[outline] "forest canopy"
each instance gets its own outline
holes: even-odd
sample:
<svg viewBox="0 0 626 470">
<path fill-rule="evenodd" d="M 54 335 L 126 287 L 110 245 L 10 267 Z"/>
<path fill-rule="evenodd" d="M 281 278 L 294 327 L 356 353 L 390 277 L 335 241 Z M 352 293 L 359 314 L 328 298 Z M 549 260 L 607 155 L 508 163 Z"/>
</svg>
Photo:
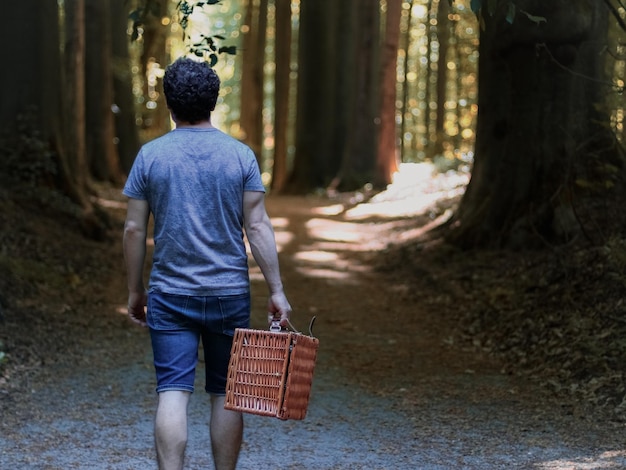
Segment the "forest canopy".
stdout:
<svg viewBox="0 0 626 470">
<path fill-rule="evenodd" d="M 590 200 L 610 198 L 623 178 L 623 58 L 624 8 L 618 1 L 456 0 L 376 0 L 339 2 L 328 0 L 95 1 L 85 0 L 27 1 L 3 32 L 6 42 L 27 25 L 33 26 L 21 49 L 9 51 L 8 63 L 21 64 L 3 78 L 7 96 L 2 105 L 3 128 L 9 130 L 1 174 L 10 181 L 55 188 L 80 207 L 86 220 L 97 226 L 97 210 L 91 202 L 94 184 L 123 182 L 140 144 L 168 131 L 172 126 L 160 85 L 166 65 L 185 53 L 214 65 L 222 80 L 222 92 L 212 122 L 248 145 L 255 151 L 267 187 L 275 194 L 372 190 L 379 191 L 391 183 L 400 163 L 431 162 L 441 171 L 471 172 L 471 181 L 457 211 L 447 225 L 449 240 L 462 246 L 531 246 L 540 243 L 562 243 L 580 236 L 597 241 L 595 211 L 586 211 Z"/>
</svg>

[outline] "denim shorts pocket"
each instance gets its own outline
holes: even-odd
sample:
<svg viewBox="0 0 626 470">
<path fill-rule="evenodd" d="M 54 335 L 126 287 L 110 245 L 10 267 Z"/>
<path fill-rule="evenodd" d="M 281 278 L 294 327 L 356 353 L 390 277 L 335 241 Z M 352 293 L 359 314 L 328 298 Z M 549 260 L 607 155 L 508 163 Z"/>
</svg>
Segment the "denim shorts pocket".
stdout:
<svg viewBox="0 0 626 470">
<path fill-rule="evenodd" d="M 150 293 L 148 297 L 147 323 L 150 328 L 156 330 L 175 330 L 185 326 L 188 322 L 185 316 L 189 297 L 185 296 L 164 294 L 154 294 Z"/>
<path fill-rule="evenodd" d="M 236 328 L 248 328 L 250 324 L 250 310 L 251 306 L 250 295 L 246 293 L 246 294 L 219 297 L 219 303 L 222 316 L 222 327 L 223 333 L 232 336 Z"/>
</svg>

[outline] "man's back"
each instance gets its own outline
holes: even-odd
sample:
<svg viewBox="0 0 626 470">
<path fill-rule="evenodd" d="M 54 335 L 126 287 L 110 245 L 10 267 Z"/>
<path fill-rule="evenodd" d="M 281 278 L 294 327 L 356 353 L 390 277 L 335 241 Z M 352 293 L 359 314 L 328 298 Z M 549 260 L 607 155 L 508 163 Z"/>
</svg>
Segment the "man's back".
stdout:
<svg viewBox="0 0 626 470">
<path fill-rule="evenodd" d="M 144 146 L 138 156 L 125 190 L 127 196 L 147 200 L 155 221 L 154 237 L 155 247 L 149 290 L 163 293 L 194 295 L 231 295 L 249 291 L 247 256 L 243 239 L 243 191 L 264 191 L 255 157 L 248 147 L 214 128 L 182 128 L 176 129 Z"/>
</svg>

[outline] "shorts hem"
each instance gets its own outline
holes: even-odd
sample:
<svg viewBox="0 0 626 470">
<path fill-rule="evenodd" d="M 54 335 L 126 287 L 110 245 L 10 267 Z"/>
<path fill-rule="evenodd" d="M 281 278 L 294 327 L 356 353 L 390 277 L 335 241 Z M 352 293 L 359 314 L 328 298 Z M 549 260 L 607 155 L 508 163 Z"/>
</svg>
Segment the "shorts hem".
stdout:
<svg viewBox="0 0 626 470">
<path fill-rule="evenodd" d="M 170 385 L 157 386 L 156 391 L 158 393 L 169 391 L 181 391 L 193 393 L 194 391 L 194 387 L 185 385 L 172 384 Z"/>
</svg>

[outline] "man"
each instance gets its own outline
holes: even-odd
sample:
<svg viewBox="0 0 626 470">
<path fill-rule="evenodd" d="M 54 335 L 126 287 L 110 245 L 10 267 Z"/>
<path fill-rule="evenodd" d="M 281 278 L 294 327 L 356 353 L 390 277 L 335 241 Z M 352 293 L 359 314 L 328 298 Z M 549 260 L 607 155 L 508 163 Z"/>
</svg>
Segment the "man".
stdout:
<svg viewBox="0 0 626 470">
<path fill-rule="evenodd" d="M 241 413 L 224 409 L 226 378 L 234 328 L 250 326 L 250 293 L 247 257 L 243 235 L 244 228 L 254 257 L 269 287 L 268 320 L 278 319 L 286 327 L 292 309 L 283 291 L 273 230 L 264 205 L 264 190 L 255 156 L 248 147 L 211 126 L 210 117 L 218 96 L 220 81 L 214 71 L 205 63 L 182 57 L 167 68 L 163 83 L 166 100 L 176 126 L 174 130 L 143 146 L 136 158 L 123 191 L 129 197 L 123 242 L 129 289 L 128 312 L 132 320 L 150 329 L 157 383 L 158 401 L 155 422 L 155 440 L 159 470 L 182 469 L 187 439 L 187 408 L 193 388 L 200 337 L 203 341 L 206 369 L 206 391 L 211 394 L 210 435 L 215 466 L 218 470 L 235 469 L 243 434 L 243 418 Z M 148 293 L 144 288 L 142 272 L 146 253 L 146 238 L 150 212 L 154 220 L 154 253 Z"/>
</svg>

